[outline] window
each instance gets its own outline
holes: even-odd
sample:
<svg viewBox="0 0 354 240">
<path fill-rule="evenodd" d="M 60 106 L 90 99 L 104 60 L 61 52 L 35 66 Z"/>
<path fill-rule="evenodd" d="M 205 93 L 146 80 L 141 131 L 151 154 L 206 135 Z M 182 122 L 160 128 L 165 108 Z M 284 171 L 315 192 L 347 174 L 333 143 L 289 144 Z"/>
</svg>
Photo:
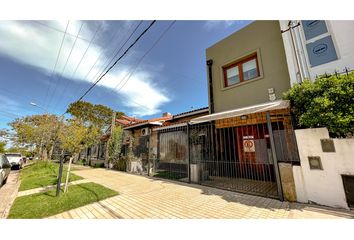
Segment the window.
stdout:
<svg viewBox="0 0 354 240">
<path fill-rule="evenodd" d="M 227 66 L 223 67 L 224 79 L 224 87 L 228 87 L 239 83 L 259 77 L 259 70 L 257 58 L 257 54 L 253 54 L 251 55 L 246 57 L 238 61 Z"/>
</svg>

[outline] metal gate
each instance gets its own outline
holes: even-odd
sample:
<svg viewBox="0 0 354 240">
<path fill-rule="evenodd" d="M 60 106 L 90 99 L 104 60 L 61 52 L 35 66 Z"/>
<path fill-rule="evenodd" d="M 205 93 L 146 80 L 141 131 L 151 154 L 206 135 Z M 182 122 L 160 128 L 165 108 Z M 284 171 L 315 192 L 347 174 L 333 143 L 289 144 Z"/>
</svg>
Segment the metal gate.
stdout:
<svg viewBox="0 0 354 240">
<path fill-rule="evenodd" d="M 158 131 L 158 155 L 154 167 L 155 173 L 154 177 L 164 178 L 168 179 L 189 182 L 189 170 L 188 137 L 187 126 L 180 126 L 161 130 Z"/>
<path fill-rule="evenodd" d="M 200 184 L 228 190 L 282 199 L 282 192 L 278 166 L 278 162 L 299 162 L 299 158 L 293 129 L 291 123 L 290 115 L 288 110 L 274 110 L 276 111 L 258 113 L 232 118 L 218 120 L 211 122 L 167 129 L 159 131 L 159 153 L 157 165 L 157 176 Z"/>
</svg>

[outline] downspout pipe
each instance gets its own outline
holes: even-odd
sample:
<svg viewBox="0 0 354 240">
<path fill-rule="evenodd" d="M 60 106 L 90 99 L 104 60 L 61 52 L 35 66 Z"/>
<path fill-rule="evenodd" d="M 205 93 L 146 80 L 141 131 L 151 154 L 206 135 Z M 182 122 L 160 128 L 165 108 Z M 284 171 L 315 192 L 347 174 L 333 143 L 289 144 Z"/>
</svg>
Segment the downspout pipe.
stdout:
<svg viewBox="0 0 354 240">
<path fill-rule="evenodd" d="M 208 76 L 209 94 L 209 108 L 210 114 L 214 113 L 214 105 L 213 92 L 212 69 L 213 61 L 214 60 L 210 59 L 206 61 L 206 63 L 208 67 Z"/>
<path fill-rule="evenodd" d="M 293 26 L 292 21 L 291 22 L 290 20 L 288 25 L 291 38 L 293 48 L 296 62 L 297 70 L 297 74 L 296 72 L 297 78 L 299 75 L 299 79 L 300 78 L 298 82 L 301 83 L 303 82 L 303 77 L 302 70 L 300 66 L 300 62 L 297 49 L 296 44 L 294 40 Z"/>
<path fill-rule="evenodd" d="M 302 68 L 303 79 L 309 79 L 310 77 L 309 68 L 308 70 L 308 65 L 305 54 L 303 53 L 305 52 L 303 43 L 299 27 L 295 27 L 293 30 L 295 39 L 295 43 L 297 47 L 298 51 L 299 58 L 300 62 L 300 65 Z M 300 22 L 298 22 L 297 26 L 300 26 Z"/>
</svg>

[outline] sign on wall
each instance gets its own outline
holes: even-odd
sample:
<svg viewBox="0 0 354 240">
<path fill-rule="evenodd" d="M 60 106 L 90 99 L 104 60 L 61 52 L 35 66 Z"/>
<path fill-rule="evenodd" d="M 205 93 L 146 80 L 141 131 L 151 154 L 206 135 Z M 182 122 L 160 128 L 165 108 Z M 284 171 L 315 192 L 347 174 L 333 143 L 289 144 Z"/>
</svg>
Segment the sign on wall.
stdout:
<svg viewBox="0 0 354 240">
<path fill-rule="evenodd" d="M 302 23 L 303 28 L 306 40 L 308 40 L 325 33 L 328 31 L 326 25 L 325 21 L 321 20 L 303 20 Z"/>
<path fill-rule="evenodd" d="M 255 152 L 255 144 L 253 139 L 246 139 L 248 140 L 243 140 L 244 153 L 245 152 Z"/>
<path fill-rule="evenodd" d="M 335 48 L 331 36 L 327 36 L 323 38 L 311 43 L 306 44 L 306 46 L 310 63 L 311 67 L 312 67 L 327 63 L 338 59 L 337 56 Z"/>
</svg>

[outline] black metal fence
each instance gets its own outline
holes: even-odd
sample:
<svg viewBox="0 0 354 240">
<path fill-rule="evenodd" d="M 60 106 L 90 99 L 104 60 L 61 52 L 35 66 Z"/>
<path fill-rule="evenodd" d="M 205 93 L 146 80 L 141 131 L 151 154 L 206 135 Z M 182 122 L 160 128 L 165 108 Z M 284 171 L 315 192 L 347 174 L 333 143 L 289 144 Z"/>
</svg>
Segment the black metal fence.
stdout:
<svg viewBox="0 0 354 240">
<path fill-rule="evenodd" d="M 293 127 L 288 109 L 282 111 L 272 111 L 268 113 L 259 113 L 200 124 L 183 126 L 160 130 L 158 136 L 159 140 L 158 155 L 156 163 L 156 176 L 182 181 L 186 181 L 234 191 L 244 192 L 258 195 L 281 198 L 281 187 L 278 166 L 278 162 L 298 163 L 299 159 Z"/>
<path fill-rule="evenodd" d="M 188 145 L 188 134 L 186 126 L 181 126 L 179 127 L 174 127 L 166 129 L 160 130 L 158 134 L 159 141 L 158 142 L 158 155 L 154 166 L 155 174 L 154 176 L 164 178 L 182 181 L 189 182 L 189 167 L 188 160 L 189 162 Z"/>
</svg>

